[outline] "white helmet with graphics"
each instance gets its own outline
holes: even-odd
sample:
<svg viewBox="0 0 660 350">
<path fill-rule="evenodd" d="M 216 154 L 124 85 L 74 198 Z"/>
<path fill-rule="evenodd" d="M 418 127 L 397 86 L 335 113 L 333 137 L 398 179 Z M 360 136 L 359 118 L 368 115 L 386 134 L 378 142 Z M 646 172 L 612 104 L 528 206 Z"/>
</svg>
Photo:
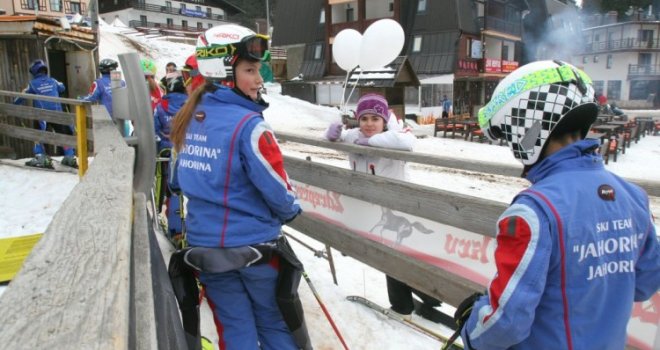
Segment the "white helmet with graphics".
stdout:
<svg viewBox="0 0 660 350">
<path fill-rule="evenodd" d="M 559 126 L 564 130 L 579 130 L 584 138 L 598 114 L 598 107 L 595 102 L 592 81 L 583 71 L 565 62 L 548 60 L 529 63 L 519 68 L 503 79 L 497 86 L 489 103 L 479 110 L 479 123 L 482 130 L 491 140 L 502 139 L 506 140 L 515 157 L 527 166 L 535 164 L 539 159 L 545 144 L 553 131 Z"/>
<path fill-rule="evenodd" d="M 242 58 L 257 61 L 261 61 L 264 57 L 268 49 L 268 37 L 254 32 L 247 28 L 233 24 L 226 24 L 213 27 L 198 36 L 195 54 L 199 71 L 204 77 L 212 79 L 233 80 L 233 68 L 238 58 Z"/>
</svg>

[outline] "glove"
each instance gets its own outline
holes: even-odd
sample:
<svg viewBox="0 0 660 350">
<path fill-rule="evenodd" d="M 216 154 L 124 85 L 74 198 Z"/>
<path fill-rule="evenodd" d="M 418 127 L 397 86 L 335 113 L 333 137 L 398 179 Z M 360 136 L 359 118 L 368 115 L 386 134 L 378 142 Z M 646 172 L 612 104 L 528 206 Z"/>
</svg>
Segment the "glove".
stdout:
<svg viewBox="0 0 660 350">
<path fill-rule="evenodd" d="M 335 122 L 331 124 L 326 132 L 326 138 L 330 141 L 336 141 L 341 137 L 341 133 L 344 125 L 338 122 Z"/>
<path fill-rule="evenodd" d="M 354 141 L 355 144 L 365 146 L 369 146 L 369 137 L 360 137 Z"/>
<path fill-rule="evenodd" d="M 470 316 L 474 304 L 480 297 L 485 294 L 479 292 L 475 292 L 475 293 L 471 295 L 462 301 L 460 305 L 458 306 L 454 315 L 454 319 L 459 330 L 461 329 Z"/>
</svg>

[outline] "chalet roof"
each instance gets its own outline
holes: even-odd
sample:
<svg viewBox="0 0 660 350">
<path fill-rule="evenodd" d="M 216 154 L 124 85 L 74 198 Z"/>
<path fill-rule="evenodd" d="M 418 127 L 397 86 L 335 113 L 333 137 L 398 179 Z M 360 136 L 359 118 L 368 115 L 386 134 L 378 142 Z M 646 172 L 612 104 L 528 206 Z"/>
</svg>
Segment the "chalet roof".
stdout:
<svg viewBox="0 0 660 350">
<path fill-rule="evenodd" d="M 240 13 L 245 13 L 245 11 L 241 8 L 228 1 L 224 0 L 210 0 L 211 3 L 216 3 L 218 7 L 224 10 L 227 15 L 231 16 L 236 15 Z"/>
<path fill-rule="evenodd" d="M 324 0 L 288 0 L 284 1 L 278 1 L 274 10 L 273 23 L 274 28 L 272 42 L 272 46 L 284 46 L 324 41 L 325 29 L 324 25 L 320 23 L 320 18 L 321 10 L 325 4 Z"/>
<path fill-rule="evenodd" d="M 379 70 L 362 71 L 358 68 L 349 75 L 348 86 L 367 87 L 381 87 L 420 86 L 419 80 L 406 56 L 398 56 L 393 62 Z"/>
<path fill-rule="evenodd" d="M 0 37 L 7 36 L 29 36 L 34 37 L 34 33 L 39 37 L 48 38 L 52 37 L 61 41 L 66 41 L 89 47 L 90 48 L 96 46 L 96 41 L 94 33 L 90 27 L 83 27 L 72 24 L 70 30 L 63 30 L 58 20 L 50 17 L 42 16 L 0 16 Z"/>
</svg>

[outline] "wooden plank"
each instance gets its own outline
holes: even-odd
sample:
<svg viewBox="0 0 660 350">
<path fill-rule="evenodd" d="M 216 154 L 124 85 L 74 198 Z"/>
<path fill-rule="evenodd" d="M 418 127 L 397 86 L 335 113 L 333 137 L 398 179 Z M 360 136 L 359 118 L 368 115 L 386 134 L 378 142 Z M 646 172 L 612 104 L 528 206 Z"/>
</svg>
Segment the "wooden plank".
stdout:
<svg viewBox="0 0 660 350">
<path fill-rule="evenodd" d="M 64 349 L 72 347 L 90 349 L 128 349 L 131 247 L 132 187 L 132 175 L 135 156 L 134 149 L 116 142 L 112 147 L 100 149 L 86 175 L 61 206 L 42 237 L 24 263 L 23 267 L 0 299 L 0 344 L 7 349 L 41 348 Z M 96 139 L 102 139 L 104 134 L 99 132 Z M 106 145 L 113 140 L 100 140 Z"/>
<path fill-rule="evenodd" d="M 3 124 L 0 124 L 0 134 L 4 134 L 11 137 L 54 145 L 62 146 L 77 147 L 76 137 L 72 135 L 68 135 L 45 131 Z"/>
<path fill-rule="evenodd" d="M 495 237 L 495 224 L 500 214 L 507 208 L 507 204 L 428 187 L 406 182 L 356 172 L 327 165 L 285 156 L 285 167 L 290 177 L 297 181 L 339 193 L 399 211 L 407 213 L 469 231 Z"/>
<path fill-rule="evenodd" d="M 31 106 L 16 105 L 5 103 L 0 103 L 0 114 L 5 114 L 11 116 L 32 120 L 42 120 L 48 123 L 52 123 L 66 125 L 75 125 L 75 114 L 61 111 L 53 111 L 44 109 L 29 107 Z"/>
<path fill-rule="evenodd" d="M 294 220 L 288 226 L 332 247 L 370 266 L 376 267 L 389 275 L 406 283 L 426 293 L 452 305 L 459 305 L 464 298 L 476 291 L 483 291 L 483 287 L 475 283 L 452 273 L 410 257 L 389 247 L 362 237 L 348 230 L 320 220 L 303 213 Z"/>
<path fill-rule="evenodd" d="M 138 350 L 157 349 L 158 342 L 156 328 L 156 318 L 154 310 L 154 296 L 152 280 L 152 270 L 148 225 L 150 221 L 147 214 L 147 204 L 146 195 L 137 192 L 134 196 L 134 218 L 133 222 L 132 267 L 131 283 L 132 289 L 131 330 L 135 344 L 131 344 L 130 348 Z"/>
<path fill-rule="evenodd" d="M 294 142 L 352 153 L 357 153 L 369 156 L 375 156 L 424 164 L 489 174 L 508 176 L 519 177 L 522 172 L 522 166 L 515 166 L 485 161 L 478 161 L 460 158 L 433 155 L 415 152 L 410 152 L 371 147 L 366 147 L 347 144 L 339 142 L 332 142 L 319 138 L 313 138 L 285 132 L 277 132 L 277 136 L 278 140 Z M 643 180 L 635 179 L 625 179 L 640 186 L 651 196 L 660 196 L 660 181 Z"/>
<path fill-rule="evenodd" d="M 38 95 L 23 93 L 16 92 L 12 91 L 0 90 L 0 96 L 6 96 L 15 98 L 18 97 L 24 98 L 30 100 L 38 99 L 44 101 L 57 102 L 65 104 L 74 105 L 91 105 L 91 102 L 76 99 L 56 97 Z"/>
<path fill-rule="evenodd" d="M 131 148 L 114 148 L 100 152 L 84 178 L 75 188 L 54 217 L 46 232 L 26 261 L 21 271 L 15 278 L 0 300 L 0 325 L 0 342 L 6 349 L 31 348 L 43 348 L 64 349 L 74 344 L 79 348 L 96 349 L 127 349 L 129 297 L 131 211 L 132 205 L 132 165 L 134 154 Z"/>
</svg>

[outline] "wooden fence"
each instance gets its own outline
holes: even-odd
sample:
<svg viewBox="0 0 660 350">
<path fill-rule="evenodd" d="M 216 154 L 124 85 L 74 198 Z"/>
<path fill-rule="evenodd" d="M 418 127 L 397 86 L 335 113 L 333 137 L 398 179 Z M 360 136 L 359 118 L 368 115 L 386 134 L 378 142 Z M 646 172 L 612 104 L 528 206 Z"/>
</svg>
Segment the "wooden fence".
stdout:
<svg viewBox="0 0 660 350">
<path fill-rule="evenodd" d="M 134 149 L 127 146 L 103 106 L 93 106 L 94 124 L 95 158 L 87 173 L 64 202 L 19 272 L 0 299 L 0 344 L 7 349 L 185 349 L 185 343 L 176 306 L 164 263 L 148 218 L 145 194 L 133 192 Z"/>
<path fill-rule="evenodd" d="M 19 156 L 25 156 L 28 148 L 30 156 L 33 142 L 38 142 L 58 146 L 75 147 L 78 155 L 79 174 L 82 178 L 88 167 L 87 155 L 92 148 L 93 133 L 87 128 L 92 126 L 89 103 L 81 100 L 53 97 L 5 91 L 0 91 L 0 96 L 5 96 L 5 101 L 11 98 L 19 98 L 52 102 L 64 104 L 72 107 L 73 112 L 55 111 L 8 103 L 0 101 L 0 134 L 7 138 L 20 139 L 17 144 L 7 140 L 3 142 L 16 147 Z M 76 132 L 75 136 L 33 129 L 33 122 L 42 120 L 50 124 L 58 124 L 68 126 L 76 125 Z M 29 143 L 20 140 L 30 141 Z"/>
</svg>

